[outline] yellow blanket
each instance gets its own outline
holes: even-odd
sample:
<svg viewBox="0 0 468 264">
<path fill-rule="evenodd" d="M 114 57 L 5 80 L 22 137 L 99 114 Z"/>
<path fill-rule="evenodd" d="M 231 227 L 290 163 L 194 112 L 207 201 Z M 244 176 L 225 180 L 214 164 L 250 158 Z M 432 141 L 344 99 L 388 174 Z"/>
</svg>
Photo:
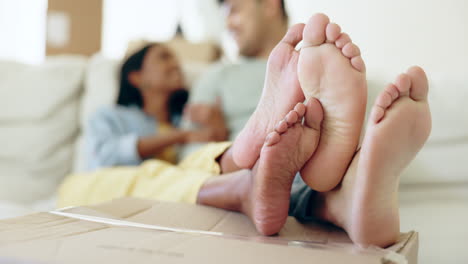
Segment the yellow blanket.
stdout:
<svg viewBox="0 0 468 264">
<path fill-rule="evenodd" d="M 89 205 L 127 196 L 150 199 L 155 199 L 165 201 L 195 203 L 199 190 L 207 179 L 220 174 L 220 166 L 215 160 L 231 146 L 231 142 L 224 142 L 222 143 L 211 143 L 191 155 L 181 162 L 176 166 L 166 162 L 158 160 L 150 160 L 137 167 L 119 167 L 103 169 L 90 173 L 83 173 L 71 175 L 65 179 L 58 191 L 58 207 Z"/>
</svg>

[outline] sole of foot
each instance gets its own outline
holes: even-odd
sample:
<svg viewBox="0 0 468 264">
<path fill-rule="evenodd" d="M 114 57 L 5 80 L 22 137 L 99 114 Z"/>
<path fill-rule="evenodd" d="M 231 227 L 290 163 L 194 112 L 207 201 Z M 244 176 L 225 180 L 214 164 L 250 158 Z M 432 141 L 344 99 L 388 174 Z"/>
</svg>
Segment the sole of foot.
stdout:
<svg viewBox="0 0 468 264">
<path fill-rule="evenodd" d="M 234 142 L 232 147 L 233 159 L 238 168 L 251 169 L 257 161 L 266 137 L 269 133 L 273 131 L 276 124 L 298 103 L 304 102 L 304 95 L 300 87 L 297 77 L 297 65 L 299 54 L 295 48 L 302 39 L 302 32 L 304 28 L 304 24 L 297 24 L 289 29 L 287 33 L 280 43 L 276 46 L 270 55 L 268 60 L 264 86 L 261 97 L 256 109 L 248 121 L 244 128 L 239 134 Z"/>
<path fill-rule="evenodd" d="M 367 100 L 367 87 L 364 62 L 359 49 L 351 40 L 347 34 L 341 32 L 341 28 L 337 24 L 331 23 L 328 17 L 323 14 L 317 14 L 310 19 L 303 31 L 303 46 L 300 52 L 298 66 L 298 78 L 306 99 L 315 98 L 319 99 L 324 109 L 324 120 L 322 124 L 322 136 L 317 150 L 312 158 L 301 171 L 301 175 L 304 180 L 312 189 L 322 192 L 331 190 L 338 185 L 347 169 L 358 146 L 365 115 Z"/>
<path fill-rule="evenodd" d="M 291 111 L 276 125 L 275 130 L 268 135 L 261 150 L 260 158 L 252 171 L 251 187 L 247 192 L 245 205 L 242 210 L 245 214 L 249 215 L 259 232 L 265 235 L 273 235 L 280 231 L 284 224 L 288 216 L 290 195 L 292 183 L 296 174 L 313 154 L 319 142 L 321 122 L 323 118 L 323 113 L 320 104 L 317 100 L 310 100 L 306 106 L 300 103 Z"/>
<path fill-rule="evenodd" d="M 378 97 L 373 107 L 362 146 L 360 150 L 356 155 L 340 187 L 333 191 L 325 194 L 325 218 L 345 229 L 354 242 L 365 246 L 370 245 L 385 247 L 395 243 L 399 236 L 399 216 L 398 193 L 399 179 L 402 172 L 415 157 L 428 139 L 431 129 L 431 115 L 427 99 L 428 91 L 428 82 L 424 71 L 418 67 L 411 67 L 406 74 L 400 74 L 394 84 L 388 85 Z"/>
</svg>

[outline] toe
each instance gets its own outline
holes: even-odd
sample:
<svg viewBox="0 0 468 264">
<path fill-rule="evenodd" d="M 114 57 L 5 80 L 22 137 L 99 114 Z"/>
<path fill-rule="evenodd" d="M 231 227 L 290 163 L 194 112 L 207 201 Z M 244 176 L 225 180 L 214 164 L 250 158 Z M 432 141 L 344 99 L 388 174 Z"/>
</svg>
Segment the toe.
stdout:
<svg viewBox="0 0 468 264">
<path fill-rule="evenodd" d="M 349 58 L 354 58 L 352 57 L 360 56 L 361 53 L 360 50 L 358 46 L 351 42 L 350 42 L 344 46 L 342 50 L 343 54 L 344 55 Z"/>
<path fill-rule="evenodd" d="M 360 72 L 363 73 L 366 71 L 366 67 L 364 61 L 361 56 L 356 56 L 351 59 L 351 63 L 354 68 Z"/>
<path fill-rule="evenodd" d="M 288 124 L 288 126 L 291 126 L 298 122 L 299 118 L 298 113 L 295 111 L 293 110 L 291 111 L 287 114 L 285 119 Z"/>
<path fill-rule="evenodd" d="M 306 110 L 306 106 L 302 103 L 298 103 L 294 108 L 294 109 L 297 113 L 299 117 L 299 118 L 303 118 L 303 117 L 305 114 Z"/>
<path fill-rule="evenodd" d="M 339 38 L 341 34 L 341 30 L 340 26 L 334 23 L 331 23 L 327 25 L 326 30 L 326 36 L 327 42 L 332 43 L 333 43 Z"/>
<path fill-rule="evenodd" d="M 395 82 L 395 85 L 399 92 L 400 96 L 408 96 L 409 94 L 409 90 L 411 86 L 411 80 L 408 74 L 400 74 L 397 78 Z"/>
<path fill-rule="evenodd" d="M 386 86 L 385 91 L 386 92 L 391 96 L 393 102 L 395 100 L 399 97 L 399 91 L 395 85 L 394 84 L 390 84 Z"/>
<path fill-rule="evenodd" d="M 392 96 L 390 93 L 386 92 L 387 88 L 385 90 L 380 93 L 376 100 L 375 104 L 383 109 L 386 109 L 392 104 L 393 100 Z"/>
<path fill-rule="evenodd" d="M 302 41 L 305 24 L 301 23 L 295 25 L 290 28 L 282 40 L 283 43 L 296 47 L 299 42 Z"/>
<path fill-rule="evenodd" d="M 281 137 L 277 132 L 273 132 L 269 133 L 265 141 L 265 145 L 268 146 L 272 146 L 276 144 L 280 141 Z"/>
<path fill-rule="evenodd" d="M 285 120 L 281 120 L 276 126 L 275 128 L 275 132 L 276 132 L 280 134 L 285 133 L 288 129 L 288 125 L 286 121 Z"/>
<path fill-rule="evenodd" d="M 385 114 L 385 110 L 381 107 L 376 104 L 372 109 L 370 116 L 370 121 L 376 124 L 380 122 L 383 118 Z"/>
<path fill-rule="evenodd" d="M 320 131 L 321 127 L 321 124 L 324 116 L 323 109 L 319 100 L 315 98 L 311 97 L 307 103 L 307 107 L 305 115 L 305 120 L 304 125 L 315 130 Z"/>
<path fill-rule="evenodd" d="M 326 15 L 322 14 L 316 14 L 310 18 L 307 24 L 304 29 L 303 37 L 305 46 L 315 46 L 320 45 L 324 43 L 326 39 L 326 28 L 329 23 L 329 19 Z"/>
<path fill-rule="evenodd" d="M 426 100 L 428 95 L 428 82 L 427 77 L 423 69 L 419 67 L 415 66 L 409 69 L 407 73 L 411 79 L 411 85 L 410 96 L 413 100 L 417 101 Z"/>
<path fill-rule="evenodd" d="M 347 44 L 351 42 L 351 39 L 348 34 L 344 33 L 342 33 L 340 37 L 336 40 L 335 44 L 337 48 L 341 49 Z"/>
</svg>

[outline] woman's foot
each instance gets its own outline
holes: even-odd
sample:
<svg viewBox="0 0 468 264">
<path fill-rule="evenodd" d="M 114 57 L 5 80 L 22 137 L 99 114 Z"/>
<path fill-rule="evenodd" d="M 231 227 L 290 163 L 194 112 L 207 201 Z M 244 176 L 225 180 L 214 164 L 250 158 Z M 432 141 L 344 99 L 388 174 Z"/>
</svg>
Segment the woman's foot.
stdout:
<svg viewBox="0 0 468 264">
<path fill-rule="evenodd" d="M 288 216 L 289 204 L 291 188 L 293 180 L 296 174 L 313 154 L 319 142 L 321 122 L 323 118 L 323 114 L 321 106 L 318 100 L 312 99 L 308 103 L 306 108 L 301 102 L 291 111 L 286 116 L 283 121 L 279 122 L 274 131 L 268 135 L 261 150 L 260 157 L 253 170 L 249 182 L 248 187 L 244 189 L 242 205 L 241 211 L 252 219 L 258 231 L 265 235 L 272 235 L 280 231 L 284 224 Z M 304 123 L 301 122 L 304 117 Z"/>
<path fill-rule="evenodd" d="M 299 102 L 304 102 L 304 96 L 299 84 L 297 77 L 297 65 L 299 54 L 295 49 L 296 45 L 302 40 L 302 32 L 304 28 L 304 24 L 298 24 L 291 28 L 280 43 L 275 48 L 269 57 L 265 82 L 261 98 L 255 111 L 244 128 L 237 137 L 232 147 L 233 159 L 237 166 L 241 168 L 251 169 L 257 161 L 259 156 L 267 134 L 273 131 L 276 124 Z"/>
<path fill-rule="evenodd" d="M 367 100 L 367 89 L 364 63 L 360 55 L 360 50 L 351 40 L 347 34 L 343 33 L 338 25 L 331 23 L 328 17 L 322 14 L 317 14 L 310 19 L 303 31 L 303 37 L 304 45 L 300 52 L 298 66 L 298 78 L 305 95 L 306 99 L 315 98 L 319 99 L 324 109 L 324 120 L 322 124 L 321 139 L 316 152 L 311 159 L 301 171 L 301 176 L 310 187 L 321 192 L 328 191 L 338 185 L 346 171 L 357 149 L 364 119 Z"/>
<path fill-rule="evenodd" d="M 375 245 L 384 247 L 394 243 L 398 239 L 399 233 L 398 187 L 399 183 L 399 176 L 407 165 L 411 162 L 427 140 L 431 130 L 431 116 L 427 99 L 428 91 L 428 83 L 424 71 L 418 67 L 411 67 L 407 73 L 399 76 L 394 84 L 388 85 L 378 97 L 372 110 L 362 147 L 354 159 L 339 188 L 323 195 L 324 199 L 323 213 L 322 217 L 344 228 L 355 243 L 367 245 Z"/>
</svg>

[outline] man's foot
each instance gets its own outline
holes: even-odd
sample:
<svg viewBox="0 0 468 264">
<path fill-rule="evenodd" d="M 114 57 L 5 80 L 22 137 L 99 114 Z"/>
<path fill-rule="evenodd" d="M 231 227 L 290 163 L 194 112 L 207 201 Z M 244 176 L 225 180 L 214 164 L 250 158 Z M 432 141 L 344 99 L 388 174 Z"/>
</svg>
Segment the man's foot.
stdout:
<svg viewBox="0 0 468 264">
<path fill-rule="evenodd" d="M 238 167 L 242 168 L 251 169 L 257 161 L 259 156 L 267 134 L 274 130 L 274 126 L 299 102 L 304 102 L 304 96 L 299 84 L 297 77 L 297 64 L 299 55 L 295 48 L 302 39 L 303 24 L 299 24 L 290 28 L 288 32 L 280 43 L 275 48 L 269 57 L 265 82 L 261 98 L 255 111 L 244 128 L 237 137 L 232 147 L 234 161 Z"/>
<path fill-rule="evenodd" d="M 378 97 L 372 110 L 362 147 L 354 159 L 340 186 L 336 190 L 323 194 L 324 203 L 321 211 L 323 218 L 344 228 L 355 243 L 367 245 L 375 245 L 383 247 L 393 244 L 399 237 L 399 217 L 398 194 L 399 176 L 407 165 L 411 162 L 427 140 L 431 129 L 431 117 L 427 99 L 428 89 L 428 83 L 424 71 L 418 67 L 411 67 L 407 74 L 400 75 L 394 84 L 388 85 Z"/>
<path fill-rule="evenodd" d="M 311 159 L 301 171 L 301 175 L 304 180 L 311 188 L 322 192 L 331 190 L 340 182 L 348 167 L 358 146 L 366 109 L 367 93 L 367 88 L 364 63 L 360 55 L 360 50 L 351 40 L 347 34 L 343 33 L 338 25 L 331 23 L 328 17 L 322 14 L 317 14 L 310 19 L 303 32 L 304 45 L 300 52 L 298 67 L 298 78 L 305 95 L 306 99 L 315 98 L 319 99 L 324 109 L 324 120 L 322 124 L 321 139 L 316 152 Z"/>
<path fill-rule="evenodd" d="M 313 154 L 319 142 L 321 122 L 323 118 L 323 113 L 319 102 L 315 99 L 311 99 L 308 103 L 306 108 L 301 102 L 291 111 L 286 116 L 283 121 L 279 122 L 276 127 L 275 131 L 270 133 L 264 142 L 259 159 L 252 171 L 252 175 L 249 181 L 250 183 L 244 191 L 241 211 L 252 219 L 258 231 L 265 235 L 272 235 L 280 231 L 284 224 L 288 216 L 289 204 L 291 188 L 293 180 L 296 174 Z M 304 116 L 304 124 L 301 123 Z"/>
</svg>

